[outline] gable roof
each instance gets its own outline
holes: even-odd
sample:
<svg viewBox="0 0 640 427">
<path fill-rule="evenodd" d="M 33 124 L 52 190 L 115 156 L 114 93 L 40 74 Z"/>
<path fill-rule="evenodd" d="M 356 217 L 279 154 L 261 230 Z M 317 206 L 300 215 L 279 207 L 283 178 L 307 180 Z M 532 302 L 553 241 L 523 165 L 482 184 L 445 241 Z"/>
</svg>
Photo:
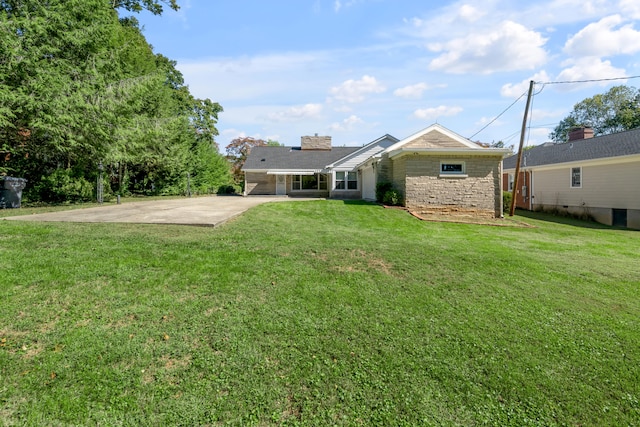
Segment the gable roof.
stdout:
<svg viewBox="0 0 640 427">
<path fill-rule="evenodd" d="M 531 167 L 580 161 L 590 161 L 594 160 L 627 156 L 640 154 L 640 128 L 628 131 L 558 144 L 548 143 L 537 146 L 523 152 L 521 167 Z M 517 154 L 504 159 L 503 164 L 503 169 L 515 169 Z"/>
<path fill-rule="evenodd" d="M 384 150 L 384 153 L 388 154 L 390 158 L 409 153 L 468 154 L 503 156 L 509 152 L 505 149 L 485 148 L 458 134 L 436 123 L 396 143 Z"/>
<path fill-rule="evenodd" d="M 361 147 L 356 151 L 340 159 L 332 164 L 328 165 L 329 168 L 350 170 L 358 167 L 365 163 L 374 156 L 377 155 L 390 146 L 399 141 L 398 139 L 388 134 L 386 134 L 381 137 Z"/>
<path fill-rule="evenodd" d="M 260 146 L 252 148 L 246 160 L 242 170 L 247 171 L 301 171 L 320 172 L 328 165 L 360 149 L 362 147 L 334 147 L 330 150 L 303 150 L 299 147 L 267 146 Z"/>
</svg>

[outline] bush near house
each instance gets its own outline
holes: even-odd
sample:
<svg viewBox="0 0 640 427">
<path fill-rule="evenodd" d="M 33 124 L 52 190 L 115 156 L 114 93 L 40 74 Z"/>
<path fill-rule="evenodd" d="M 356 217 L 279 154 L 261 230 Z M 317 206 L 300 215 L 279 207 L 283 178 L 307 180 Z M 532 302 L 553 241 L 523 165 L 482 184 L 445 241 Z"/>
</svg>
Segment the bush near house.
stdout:
<svg viewBox="0 0 640 427">
<path fill-rule="evenodd" d="M 376 185 L 376 201 L 379 203 L 383 203 L 384 201 L 385 194 L 389 191 L 393 189 L 393 184 L 390 182 L 378 182 Z"/>
<path fill-rule="evenodd" d="M 513 199 L 513 195 L 512 192 L 507 191 L 503 191 L 502 195 L 503 197 L 503 212 L 507 212 L 510 211 L 511 204 Z"/>
<path fill-rule="evenodd" d="M 390 189 L 392 190 L 389 190 L 384 193 L 383 202 L 384 204 L 392 206 L 397 206 L 402 205 L 402 194 L 398 191 L 394 189 Z"/>
</svg>

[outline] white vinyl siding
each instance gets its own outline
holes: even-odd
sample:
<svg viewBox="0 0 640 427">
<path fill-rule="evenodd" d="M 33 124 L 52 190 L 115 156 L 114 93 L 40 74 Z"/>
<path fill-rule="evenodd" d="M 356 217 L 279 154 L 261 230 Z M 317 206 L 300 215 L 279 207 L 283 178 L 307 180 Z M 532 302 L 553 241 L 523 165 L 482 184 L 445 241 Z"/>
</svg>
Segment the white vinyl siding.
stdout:
<svg viewBox="0 0 640 427">
<path fill-rule="evenodd" d="M 640 162 L 630 162 L 625 163 L 587 166 L 582 166 L 581 181 L 582 187 L 577 191 L 568 185 L 563 186 L 557 184 L 567 181 L 567 167 L 553 169 L 537 170 L 534 175 L 535 195 L 534 204 L 541 204 L 549 206 L 581 206 L 607 208 L 632 209 L 640 209 L 640 186 L 634 184 L 640 182 Z"/>
</svg>

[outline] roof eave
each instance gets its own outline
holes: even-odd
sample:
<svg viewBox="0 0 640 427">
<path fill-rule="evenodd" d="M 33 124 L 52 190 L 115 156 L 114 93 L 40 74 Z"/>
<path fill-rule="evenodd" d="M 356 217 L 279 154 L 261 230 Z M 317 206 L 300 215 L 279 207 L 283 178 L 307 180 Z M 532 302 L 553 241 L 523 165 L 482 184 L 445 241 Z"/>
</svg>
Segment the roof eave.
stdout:
<svg viewBox="0 0 640 427">
<path fill-rule="evenodd" d="M 503 158 L 512 152 L 508 149 L 471 148 L 411 148 L 407 148 L 399 148 L 389 153 L 389 158 L 393 158 L 412 154 L 419 155 L 436 155 L 440 156 L 445 155 L 469 155 L 481 157 L 499 157 Z"/>
</svg>

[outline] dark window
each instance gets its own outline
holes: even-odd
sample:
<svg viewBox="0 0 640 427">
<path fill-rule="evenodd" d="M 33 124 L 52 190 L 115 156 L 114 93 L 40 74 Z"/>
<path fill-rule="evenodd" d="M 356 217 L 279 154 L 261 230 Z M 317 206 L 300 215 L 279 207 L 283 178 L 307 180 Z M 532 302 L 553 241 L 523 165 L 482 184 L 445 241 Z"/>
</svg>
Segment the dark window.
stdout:
<svg viewBox="0 0 640 427">
<path fill-rule="evenodd" d="M 344 189 L 353 190 L 358 190 L 357 176 L 357 172 L 336 172 L 336 183 L 335 188 L 338 190 L 346 190 Z"/>
<path fill-rule="evenodd" d="M 441 163 L 441 173 L 448 174 L 460 174 L 464 173 L 464 164 L 462 163 Z"/>
<path fill-rule="evenodd" d="M 327 190 L 327 176 L 324 174 L 316 174 L 312 175 L 292 175 L 292 190 Z"/>
<path fill-rule="evenodd" d="M 571 169 L 571 187 L 574 188 L 580 188 L 581 186 L 581 167 L 576 167 Z"/>
</svg>

